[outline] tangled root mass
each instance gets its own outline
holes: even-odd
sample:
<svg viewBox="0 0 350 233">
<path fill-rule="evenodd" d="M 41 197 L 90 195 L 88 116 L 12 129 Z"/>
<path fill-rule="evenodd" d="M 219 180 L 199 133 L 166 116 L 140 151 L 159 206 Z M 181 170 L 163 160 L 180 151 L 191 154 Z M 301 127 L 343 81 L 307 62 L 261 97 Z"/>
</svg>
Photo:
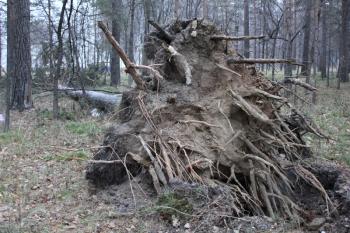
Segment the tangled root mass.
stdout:
<svg viewBox="0 0 350 233">
<path fill-rule="evenodd" d="M 308 132 L 323 135 L 312 125 L 280 95 L 281 86 L 266 79 L 251 65 L 228 63 L 229 59 L 240 59 L 240 55 L 228 47 L 226 42 L 210 38 L 221 33 L 211 24 L 200 20 L 191 20 L 172 23 L 166 27 L 166 34 L 159 32 L 153 32 L 148 36 L 145 48 L 147 59 L 152 62 L 152 66 L 164 78 L 149 76 L 146 91 L 136 90 L 124 93 L 120 109 L 120 123 L 107 133 L 104 143 L 105 147 L 95 155 L 94 160 L 116 160 L 115 163 L 95 163 L 88 165 L 87 178 L 97 185 L 106 185 L 123 182 L 136 175 L 143 169 L 149 173 L 156 191 L 160 193 L 163 188 L 180 181 L 224 189 L 230 200 L 229 205 L 234 215 L 241 215 L 247 211 L 256 214 L 264 214 L 274 217 L 278 215 L 292 218 L 304 211 L 295 204 L 293 182 L 290 177 L 300 177 L 313 186 L 324 196 L 324 200 L 331 206 L 328 196 L 314 175 L 302 166 L 301 160 L 311 154 L 301 136 Z"/>
</svg>

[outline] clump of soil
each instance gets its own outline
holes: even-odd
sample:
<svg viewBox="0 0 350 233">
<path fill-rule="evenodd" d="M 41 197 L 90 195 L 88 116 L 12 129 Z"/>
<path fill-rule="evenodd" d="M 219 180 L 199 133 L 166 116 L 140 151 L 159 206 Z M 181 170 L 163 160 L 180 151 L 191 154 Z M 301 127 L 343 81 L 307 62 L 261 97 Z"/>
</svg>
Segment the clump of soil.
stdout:
<svg viewBox="0 0 350 233">
<path fill-rule="evenodd" d="M 142 171 L 147 171 L 149 178 L 158 194 L 178 183 L 194 184 L 209 188 L 221 197 L 214 206 L 223 208 L 233 216 L 265 214 L 273 218 L 278 216 L 291 219 L 302 217 L 308 214 L 298 204 L 296 197 L 295 181 L 302 180 L 316 190 L 330 214 L 335 208 L 322 184 L 310 170 L 304 167 L 302 159 L 311 155 L 302 137 L 307 131 L 323 137 L 322 133 L 280 95 L 281 86 L 268 80 L 251 65 L 228 63 L 229 58 L 241 59 L 236 51 L 229 49 L 226 42 L 210 38 L 221 33 L 212 24 L 201 20 L 177 21 L 165 27 L 165 31 L 152 32 L 148 37 L 145 48 L 146 56 L 163 78 L 150 74 L 146 90 L 134 90 L 123 94 L 120 110 L 120 122 L 107 133 L 103 143 L 105 147 L 95 155 L 94 160 L 104 160 L 89 165 L 86 177 L 98 186 L 103 186 L 121 183 L 137 175 Z"/>
</svg>

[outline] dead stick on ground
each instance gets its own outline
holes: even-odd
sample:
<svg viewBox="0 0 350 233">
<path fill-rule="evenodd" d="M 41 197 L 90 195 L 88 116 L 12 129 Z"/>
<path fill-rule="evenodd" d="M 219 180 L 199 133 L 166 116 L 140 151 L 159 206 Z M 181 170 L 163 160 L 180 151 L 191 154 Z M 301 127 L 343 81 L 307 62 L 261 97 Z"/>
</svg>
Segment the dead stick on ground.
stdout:
<svg viewBox="0 0 350 233">
<path fill-rule="evenodd" d="M 90 163 L 99 164 L 110 164 L 119 163 L 123 163 L 123 161 L 121 160 L 109 160 L 111 161 L 103 160 L 89 160 L 86 162 Z"/>
<path fill-rule="evenodd" d="M 186 120 L 188 121 L 179 121 L 177 122 L 186 124 L 190 123 L 194 123 L 206 125 L 206 126 L 211 127 L 222 128 L 222 126 L 211 124 L 204 121 L 190 120 Z"/>
<path fill-rule="evenodd" d="M 266 37 L 262 35 L 260 36 L 241 36 L 237 37 L 222 35 L 216 35 L 209 38 L 212 40 L 227 40 L 234 41 L 251 40 L 256 40 L 263 39 Z"/>
<path fill-rule="evenodd" d="M 101 21 L 98 21 L 98 25 L 104 33 L 111 44 L 124 63 L 126 68 L 126 72 L 129 73 L 135 82 L 137 86 L 137 88 L 144 90 L 145 88 L 145 84 L 141 77 L 137 72 L 132 62 L 128 57 L 120 45 L 113 36 L 111 32 L 105 23 Z"/>
</svg>

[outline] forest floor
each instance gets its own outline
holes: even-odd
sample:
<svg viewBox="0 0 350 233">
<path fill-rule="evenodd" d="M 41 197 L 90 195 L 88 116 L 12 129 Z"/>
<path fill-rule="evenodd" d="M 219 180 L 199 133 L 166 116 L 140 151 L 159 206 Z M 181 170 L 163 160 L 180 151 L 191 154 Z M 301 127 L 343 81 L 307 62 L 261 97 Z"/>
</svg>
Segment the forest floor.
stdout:
<svg viewBox="0 0 350 233">
<path fill-rule="evenodd" d="M 0 232 L 138 232 L 191 232 L 196 228 L 182 221 L 180 226 L 171 231 L 167 230 L 171 224 L 161 224 L 158 205 L 160 205 L 147 184 L 142 183 L 137 178 L 132 182 L 133 194 L 130 190 L 130 183 L 114 186 L 102 192 L 97 191 L 90 187 L 84 176 L 86 165 L 103 140 L 104 133 L 114 121 L 114 116 L 110 115 L 104 116 L 100 119 L 92 118 L 87 111 L 82 110 L 77 103 L 65 98 L 61 99 L 62 120 L 58 121 L 52 120 L 51 105 L 51 95 L 35 95 L 35 108 L 22 113 L 12 112 L 12 131 L 8 133 L 0 133 Z M 333 137 L 335 141 L 329 143 L 307 136 L 307 140 L 314 150 L 316 155 L 350 165 L 350 85 L 344 85 L 340 91 L 333 88 L 325 88 L 322 82 L 318 96 L 317 105 L 298 104 L 325 132 Z M 218 232 L 216 225 L 207 232 Z M 252 223 L 250 232 L 258 232 Z M 272 227 L 265 232 L 279 232 Z M 138 207 L 133 206 L 135 199 Z M 302 232 L 298 230 L 292 232 Z"/>
</svg>

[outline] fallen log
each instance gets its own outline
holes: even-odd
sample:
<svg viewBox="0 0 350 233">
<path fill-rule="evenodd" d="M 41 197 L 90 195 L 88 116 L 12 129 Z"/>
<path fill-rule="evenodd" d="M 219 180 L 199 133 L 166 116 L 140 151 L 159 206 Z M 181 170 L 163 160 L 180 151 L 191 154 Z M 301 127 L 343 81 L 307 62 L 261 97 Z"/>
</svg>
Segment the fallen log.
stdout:
<svg viewBox="0 0 350 233">
<path fill-rule="evenodd" d="M 110 94 L 104 93 L 97 91 L 89 91 L 85 90 L 85 95 L 82 90 L 75 90 L 71 88 L 64 87 L 60 86 L 58 90 L 64 93 L 71 98 L 77 101 L 80 100 L 86 100 L 90 105 L 103 111 L 111 111 L 117 107 L 120 103 L 122 98 L 122 94 Z"/>
</svg>

